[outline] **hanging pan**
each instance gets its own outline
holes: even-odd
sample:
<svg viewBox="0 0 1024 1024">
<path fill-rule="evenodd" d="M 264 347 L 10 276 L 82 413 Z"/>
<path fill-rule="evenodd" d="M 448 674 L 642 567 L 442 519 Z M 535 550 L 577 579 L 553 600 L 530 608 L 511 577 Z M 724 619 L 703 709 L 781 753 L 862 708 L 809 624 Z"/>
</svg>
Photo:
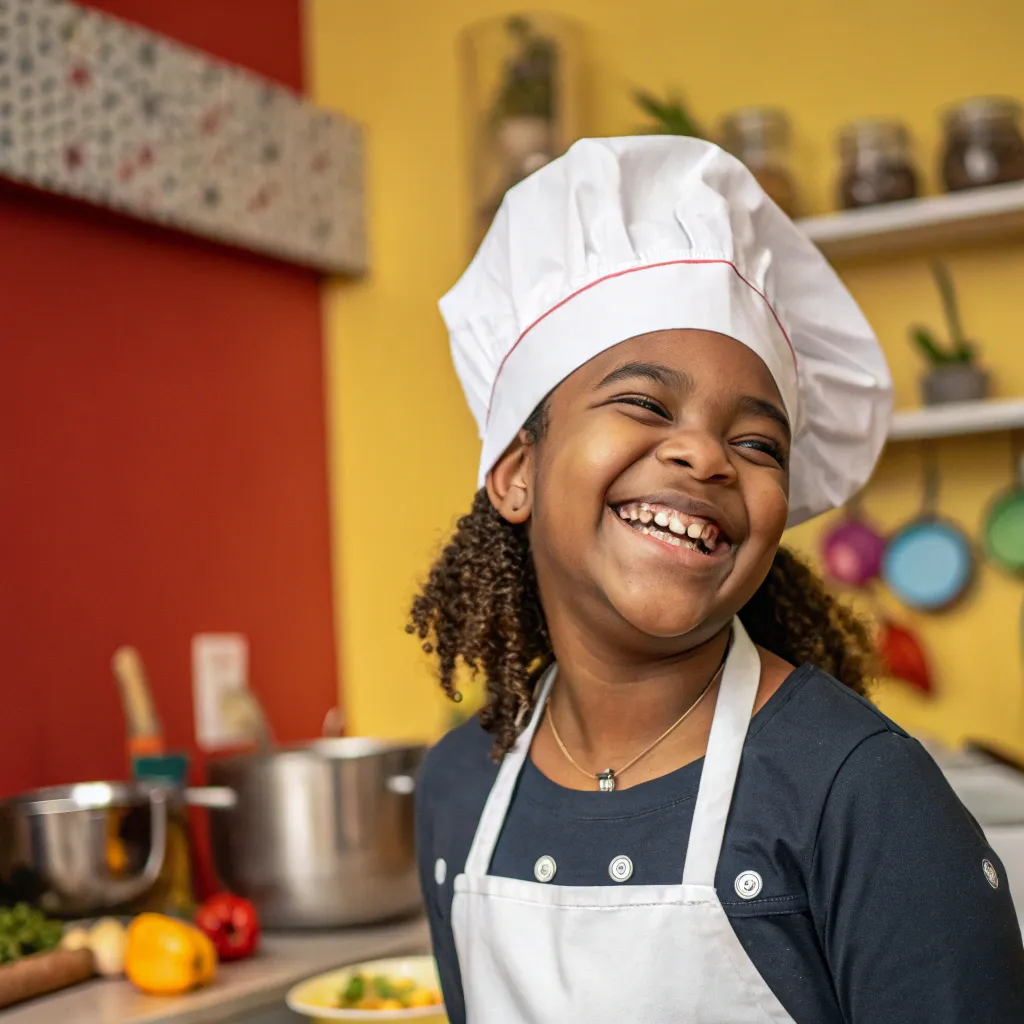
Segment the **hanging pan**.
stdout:
<svg viewBox="0 0 1024 1024">
<path fill-rule="evenodd" d="M 827 575 L 836 582 L 847 587 L 864 588 L 879 574 L 886 543 L 884 536 L 866 520 L 861 510 L 859 500 L 855 498 L 848 504 L 843 518 L 824 532 L 820 545 L 821 559 Z"/>
<path fill-rule="evenodd" d="M 995 497 L 986 511 L 983 533 L 985 547 L 989 557 L 1002 568 L 1015 573 L 1024 573 L 1024 452 L 1020 435 L 1013 435 L 1013 459 L 1014 481 L 1012 486 Z"/>
<path fill-rule="evenodd" d="M 889 538 L 882 564 L 882 578 L 892 593 L 907 607 L 928 612 L 941 611 L 955 604 L 969 588 L 974 572 L 974 552 L 970 539 L 958 525 L 938 515 L 937 511 L 940 485 L 938 467 L 932 448 L 927 448 L 923 457 L 924 483 L 922 508 L 919 515 Z"/>
</svg>

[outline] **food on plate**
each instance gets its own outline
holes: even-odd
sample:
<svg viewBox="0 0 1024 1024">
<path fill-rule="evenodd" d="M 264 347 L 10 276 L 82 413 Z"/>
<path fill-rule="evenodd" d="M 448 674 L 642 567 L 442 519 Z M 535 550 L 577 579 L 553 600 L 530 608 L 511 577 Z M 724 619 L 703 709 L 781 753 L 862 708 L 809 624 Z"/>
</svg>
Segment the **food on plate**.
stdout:
<svg viewBox="0 0 1024 1024">
<path fill-rule="evenodd" d="M 435 989 L 421 986 L 410 978 L 358 972 L 352 975 L 340 993 L 338 1005 L 341 1009 L 376 1010 L 399 1010 L 417 1007 L 438 1006 L 442 1004 L 441 993 Z"/>
<path fill-rule="evenodd" d="M 257 950 L 260 934 L 260 926 L 255 908 L 249 901 L 228 893 L 220 893 L 211 897 L 200 906 L 195 915 L 195 924 L 212 941 L 221 961 L 237 960 L 250 956 Z"/>
<path fill-rule="evenodd" d="M 216 970 L 217 956 L 211 940 L 196 927 L 168 916 L 152 913 L 144 913 L 135 918 L 128 927 L 125 967 L 129 980 L 144 992 L 157 995 L 175 995 L 205 986 L 212 981 Z"/>
<path fill-rule="evenodd" d="M 63 932 L 63 924 L 49 919 L 38 910 L 25 903 L 19 903 L 11 907 L 0 907 L 0 964 L 11 963 L 29 954 L 55 949 L 60 944 Z"/>
</svg>

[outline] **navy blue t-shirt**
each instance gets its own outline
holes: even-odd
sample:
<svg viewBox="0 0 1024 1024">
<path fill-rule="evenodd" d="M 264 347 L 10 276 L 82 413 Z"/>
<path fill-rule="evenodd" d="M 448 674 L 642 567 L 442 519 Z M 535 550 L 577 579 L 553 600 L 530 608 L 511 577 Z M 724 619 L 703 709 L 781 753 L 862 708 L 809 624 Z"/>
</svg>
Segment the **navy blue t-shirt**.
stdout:
<svg viewBox="0 0 1024 1024">
<path fill-rule="evenodd" d="M 814 666 L 802 666 L 791 674 L 750 723 L 715 884 L 737 936 L 757 969 L 798 1024 L 1024 1024 L 1024 946 L 1002 865 L 926 750 L 863 699 Z M 581 792 L 559 787 L 526 760 L 490 869 L 494 875 L 533 881 L 536 861 L 547 854 L 557 865 L 551 885 L 614 885 L 608 868 L 616 857 L 627 855 L 634 866 L 628 885 L 680 883 L 702 760 L 635 787 L 610 793 Z M 420 875 L 448 1013 L 452 1024 L 465 1024 L 464 1000 L 451 923 L 453 879 L 462 871 L 484 803 L 498 771 L 489 756 L 494 740 L 473 720 L 450 733 L 428 754 L 417 784 L 417 840 Z M 755 898 L 743 899 L 736 892 L 739 878 L 755 871 L 762 882 Z"/>
</svg>

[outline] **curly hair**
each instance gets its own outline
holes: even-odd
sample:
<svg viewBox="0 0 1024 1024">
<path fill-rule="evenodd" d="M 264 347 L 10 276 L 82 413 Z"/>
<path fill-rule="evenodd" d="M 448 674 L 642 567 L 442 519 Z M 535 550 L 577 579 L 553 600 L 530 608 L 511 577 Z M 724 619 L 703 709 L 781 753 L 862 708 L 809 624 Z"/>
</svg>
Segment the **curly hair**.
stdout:
<svg viewBox="0 0 1024 1024">
<path fill-rule="evenodd" d="M 495 759 L 510 749 L 518 734 L 525 710 L 531 706 L 536 678 L 554 659 L 525 526 L 508 523 L 493 506 L 484 488 L 476 493 L 470 512 L 462 517 L 413 602 L 407 632 L 418 636 L 426 653 L 436 655 L 441 686 L 451 700 L 462 700 L 455 681 L 459 662 L 486 679 L 487 700 L 479 715 L 482 726 L 495 735 Z M 792 664 L 813 663 L 859 693 L 864 694 L 875 670 L 874 652 L 867 627 L 851 609 L 832 596 L 812 569 L 789 549 L 780 546 L 765 580 L 739 615 L 753 642 Z M 534 443 L 545 433 L 546 402 L 530 417 L 524 428 Z"/>
</svg>

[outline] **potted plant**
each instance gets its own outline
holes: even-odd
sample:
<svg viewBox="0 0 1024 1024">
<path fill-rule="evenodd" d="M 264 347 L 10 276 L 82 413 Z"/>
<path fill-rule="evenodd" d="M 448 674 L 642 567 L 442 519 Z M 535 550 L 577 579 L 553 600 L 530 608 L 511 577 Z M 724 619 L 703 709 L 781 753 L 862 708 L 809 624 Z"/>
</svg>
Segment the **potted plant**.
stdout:
<svg viewBox="0 0 1024 1024">
<path fill-rule="evenodd" d="M 508 185 L 514 184 L 553 158 L 556 78 L 558 54 L 553 40 L 535 33 L 527 18 L 512 15 L 505 24 L 513 40 L 515 51 L 505 64 L 492 111 L 492 122 L 497 139 L 508 163 Z"/>
<path fill-rule="evenodd" d="M 943 263 L 934 262 L 932 270 L 942 303 L 950 339 L 948 345 L 940 343 L 930 329 L 919 325 L 911 327 L 909 335 L 928 363 L 929 370 L 921 379 L 922 397 L 926 405 L 986 399 L 989 392 L 989 374 L 978 366 L 976 346 L 963 335 L 954 286 L 948 270 Z"/>
<path fill-rule="evenodd" d="M 651 123 L 639 130 L 648 134 L 675 135 L 702 138 L 701 129 L 689 114 L 679 96 L 671 95 L 665 100 L 660 100 L 648 92 L 640 90 L 634 92 L 634 101 L 647 116 L 651 119 Z"/>
</svg>

